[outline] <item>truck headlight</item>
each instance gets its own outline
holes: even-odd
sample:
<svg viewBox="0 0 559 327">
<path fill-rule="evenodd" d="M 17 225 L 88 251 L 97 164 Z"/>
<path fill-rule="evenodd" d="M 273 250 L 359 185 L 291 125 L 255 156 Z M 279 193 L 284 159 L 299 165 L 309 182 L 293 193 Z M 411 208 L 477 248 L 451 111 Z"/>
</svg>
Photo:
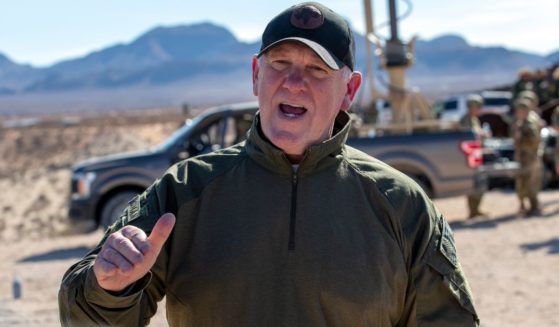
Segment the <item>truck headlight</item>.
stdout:
<svg viewBox="0 0 559 327">
<path fill-rule="evenodd" d="M 94 172 L 88 172 L 86 173 L 77 173 L 72 176 L 71 195 L 73 199 L 80 198 L 84 198 L 89 197 L 91 189 L 91 185 L 95 179 L 96 175 Z"/>
</svg>

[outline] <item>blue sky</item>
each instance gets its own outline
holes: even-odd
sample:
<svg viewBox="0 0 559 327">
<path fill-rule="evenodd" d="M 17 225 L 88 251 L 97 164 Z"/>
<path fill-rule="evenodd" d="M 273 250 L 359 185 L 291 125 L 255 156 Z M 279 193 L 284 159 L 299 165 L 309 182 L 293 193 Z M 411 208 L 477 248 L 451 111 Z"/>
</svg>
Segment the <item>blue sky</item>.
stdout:
<svg viewBox="0 0 559 327">
<path fill-rule="evenodd" d="M 301 1 L 276 0 L 272 1 L 242 0 L 227 1 L 207 0 L 62 0 L 19 0 L 3 2 L 0 8 L 0 52 L 19 63 L 27 63 L 37 66 L 48 65 L 60 60 L 80 56 L 116 43 L 128 43 L 146 31 L 156 26 L 169 26 L 208 21 L 227 27 L 239 38 L 246 41 L 257 40 L 267 21 L 285 8 Z M 414 11 L 399 25 L 402 39 L 407 40 L 414 35 L 429 39 L 442 34 L 455 33 L 463 35 L 471 44 L 483 46 L 492 45 L 502 45 L 508 48 L 527 51 L 539 54 L 546 54 L 559 49 L 559 0 L 471 0 L 467 1 L 447 0 L 411 0 Z M 349 20 L 354 28 L 360 32 L 364 30 L 363 0 L 322 0 L 324 4 L 337 11 Z M 387 20 L 386 0 L 373 0 L 375 24 L 379 24 Z M 403 13 L 408 6 L 401 0 L 397 4 L 399 12 Z M 387 28 L 377 31 L 382 35 L 388 35 Z"/>
</svg>

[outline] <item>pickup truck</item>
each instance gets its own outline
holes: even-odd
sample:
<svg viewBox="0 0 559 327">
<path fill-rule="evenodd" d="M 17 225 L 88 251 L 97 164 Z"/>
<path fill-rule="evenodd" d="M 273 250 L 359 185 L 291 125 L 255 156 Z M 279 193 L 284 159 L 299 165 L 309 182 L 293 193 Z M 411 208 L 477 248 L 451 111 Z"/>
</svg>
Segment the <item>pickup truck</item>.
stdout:
<svg viewBox="0 0 559 327">
<path fill-rule="evenodd" d="M 90 230 L 101 226 L 106 228 L 118 217 L 130 199 L 144 190 L 150 185 L 171 165 L 181 160 L 232 145 L 243 140 L 257 110 L 257 103 L 253 102 L 218 107 L 205 111 L 179 129 L 162 144 L 154 148 L 139 152 L 113 155 L 91 159 L 74 166 L 71 179 L 71 196 L 69 208 L 69 218 L 77 230 Z M 474 189 L 486 189 L 488 177 L 503 170 L 504 167 L 483 165 L 481 144 L 470 130 L 415 133 L 400 135 L 388 135 L 350 138 L 346 143 L 383 161 L 413 178 L 432 197 L 436 198 L 468 194 Z"/>
</svg>

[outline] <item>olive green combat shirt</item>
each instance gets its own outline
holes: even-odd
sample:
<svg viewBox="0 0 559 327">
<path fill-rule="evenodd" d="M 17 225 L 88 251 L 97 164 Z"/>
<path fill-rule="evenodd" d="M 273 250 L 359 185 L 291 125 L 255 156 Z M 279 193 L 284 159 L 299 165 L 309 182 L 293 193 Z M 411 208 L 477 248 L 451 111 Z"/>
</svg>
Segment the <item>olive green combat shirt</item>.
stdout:
<svg viewBox="0 0 559 327">
<path fill-rule="evenodd" d="M 512 129 L 513 129 L 512 135 L 517 136 L 514 138 L 515 156 L 515 161 L 519 162 L 521 166 L 528 166 L 539 162 L 542 150 L 540 144 L 541 144 L 540 127 L 537 121 L 535 122 L 528 118 L 523 121 L 520 126 L 513 125 Z"/>
<path fill-rule="evenodd" d="M 559 106 L 557 106 L 553 111 L 551 117 L 552 126 L 558 134 L 559 136 Z M 555 164 L 559 166 L 559 140 L 557 140 L 555 144 L 555 155 L 554 153 L 555 160 Z"/>
<path fill-rule="evenodd" d="M 468 128 L 474 130 L 474 132 L 481 132 L 482 130 L 481 124 L 479 118 L 474 116 L 472 116 L 469 114 L 464 114 L 466 115 L 462 116 L 459 122 L 460 126 L 464 128 Z"/>
<path fill-rule="evenodd" d="M 133 199 L 120 220 L 108 230 L 107 235 L 128 223 L 137 226 L 149 233 L 161 214 L 172 211 L 177 217 L 175 227 L 150 273 L 135 283 L 125 296 L 112 295 L 98 285 L 92 269 L 93 262 L 104 241 L 66 272 L 59 293 L 60 318 L 63 325 L 84 326 L 96 325 L 129 326 L 146 325 L 157 310 L 157 302 L 166 296 L 166 314 L 170 326 L 474 326 L 478 322 L 470 291 L 457 257 L 450 227 L 428 198 L 412 180 L 383 163 L 344 144 L 349 130 L 349 116 L 342 111 L 337 117 L 334 137 L 308 149 L 295 174 L 285 154 L 262 136 L 258 115 L 246 142 L 214 153 L 189 159 L 176 164 L 140 196 Z"/>
<path fill-rule="evenodd" d="M 465 129 L 470 129 L 476 136 L 481 138 L 483 134 L 483 130 L 480 121 L 478 117 L 472 116 L 469 114 L 464 114 L 466 115 L 462 116 L 459 122 L 460 126 Z"/>
</svg>

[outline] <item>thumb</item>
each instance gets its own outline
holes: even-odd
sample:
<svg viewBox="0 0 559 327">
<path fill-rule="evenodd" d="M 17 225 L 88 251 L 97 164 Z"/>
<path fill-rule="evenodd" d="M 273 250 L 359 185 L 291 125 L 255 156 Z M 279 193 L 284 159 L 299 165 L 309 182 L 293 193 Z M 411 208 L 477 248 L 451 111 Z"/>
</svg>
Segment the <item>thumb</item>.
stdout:
<svg viewBox="0 0 559 327">
<path fill-rule="evenodd" d="M 156 223 L 151 233 L 148 238 L 150 245 L 153 246 L 156 253 L 159 253 L 163 245 L 168 238 L 176 222 L 176 218 L 174 214 L 170 213 L 164 213 L 159 219 Z"/>
</svg>

